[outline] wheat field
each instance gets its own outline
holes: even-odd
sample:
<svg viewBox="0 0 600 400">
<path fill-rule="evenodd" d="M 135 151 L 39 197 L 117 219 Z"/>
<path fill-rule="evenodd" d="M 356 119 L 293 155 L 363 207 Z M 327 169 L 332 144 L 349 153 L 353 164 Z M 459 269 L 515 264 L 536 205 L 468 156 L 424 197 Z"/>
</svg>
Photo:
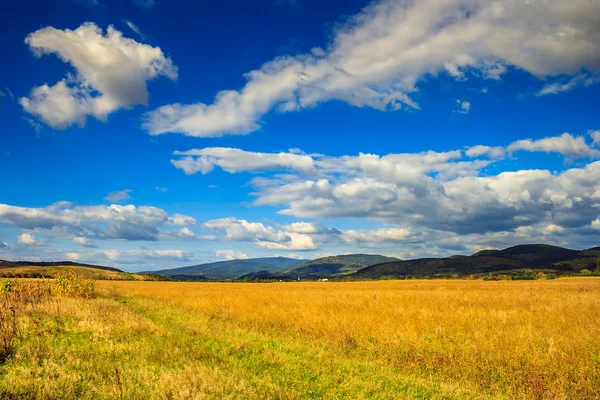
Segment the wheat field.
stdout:
<svg viewBox="0 0 600 400">
<path fill-rule="evenodd" d="M 95 299 L 62 298 L 38 306 L 19 321 L 26 328 L 13 353 L 0 368 L 0 398 L 113 398 L 141 399 L 220 398 L 276 398 L 280 399 L 325 398 L 437 399 L 448 398 L 600 399 L 600 278 L 564 278 L 555 280 L 517 281 L 417 280 L 368 282 L 221 283 L 97 281 Z"/>
</svg>

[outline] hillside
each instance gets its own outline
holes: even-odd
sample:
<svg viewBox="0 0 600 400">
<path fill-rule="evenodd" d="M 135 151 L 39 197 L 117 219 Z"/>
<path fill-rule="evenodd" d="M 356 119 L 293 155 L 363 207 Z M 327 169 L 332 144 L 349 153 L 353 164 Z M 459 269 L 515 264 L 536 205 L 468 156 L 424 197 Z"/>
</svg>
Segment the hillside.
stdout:
<svg viewBox="0 0 600 400">
<path fill-rule="evenodd" d="M 595 270 L 597 261 L 600 256 L 600 251 L 594 249 L 582 250 L 573 250 L 559 247 L 539 244 L 521 245 L 501 250 L 484 250 L 469 256 L 457 256 L 445 258 L 427 258 L 392 262 L 374 265 L 362 269 L 348 276 L 349 279 L 370 279 L 436 276 L 471 275 L 506 272 L 529 269 L 534 270 L 543 270 L 550 273 L 563 274 L 579 272 L 583 269 Z"/>
<path fill-rule="evenodd" d="M 15 262 L 0 260 L 0 278 L 24 277 L 39 278 L 54 278 L 59 272 L 74 272 L 88 279 L 105 280 L 159 280 L 160 277 L 149 275 L 134 274 L 125 272 L 116 268 L 70 262 L 35 262 L 21 261 Z"/>
<path fill-rule="evenodd" d="M 152 271 L 152 273 L 159 274 L 177 280 L 222 280 L 235 279 L 247 274 L 264 271 L 278 270 L 293 267 L 308 260 L 287 258 L 283 257 L 271 257 L 269 258 L 261 258 L 233 260 L 202 264 L 178 268 Z"/>
<path fill-rule="evenodd" d="M 240 279 L 251 280 L 287 280 L 301 278 L 310 279 L 327 278 L 341 276 L 353 273 L 365 267 L 386 262 L 399 261 L 398 259 L 380 255 L 358 254 L 330 256 L 308 261 L 296 266 L 273 271 L 261 271 L 241 277 Z"/>
</svg>

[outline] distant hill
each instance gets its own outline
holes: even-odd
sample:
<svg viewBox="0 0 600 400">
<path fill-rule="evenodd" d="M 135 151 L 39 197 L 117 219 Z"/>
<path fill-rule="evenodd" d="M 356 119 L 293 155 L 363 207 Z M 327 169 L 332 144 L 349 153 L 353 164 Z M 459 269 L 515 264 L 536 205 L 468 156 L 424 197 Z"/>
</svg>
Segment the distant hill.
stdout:
<svg viewBox="0 0 600 400">
<path fill-rule="evenodd" d="M 357 254 L 330 256 L 308 261 L 294 267 L 268 271 L 259 271 L 239 278 L 245 280 L 287 280 L 300 278 L 313 279 L 335 277 L 350 274 L 371 265 L 395 261 L 399 261 L 399 259 L 380 255 Z"/>
<path fill-rule="evenodd" d="M 54 278 L 59 272 L 74 272 L 79 274 L 88 279 L 107 280 L 161 280 L 160 276 L 134 274 L 125 272 L 119 269 L 110 267 L 79 263 L 68 261 L 50 262 L 12 261 L 0 260 L 0 278 L 22 277 L 43 278 Z"/>
<path fill-rule="evenodd" d="M 390 262 L 369 266 L 347 276 L 348 279 L 368 279 L 445 276 L 460 275 L 458 276 L 508 272 L 529 269 L 559 274 L 564 274 L 578 272 L 584 269 L 592 270 L 596 268 L 597 259 L 600 258 L 600 249 L 596 248 L 585 250 L 573 250 L 554 246 L 539 244 L 521 245 L 501 250 L 484 250 L 469 256 L 456 256 L 445 258 L 426 258 L 411 260 Z"/>
<path fill-rule="evenodd" d="M 261 271 L 269 271 L 292 267 L 299 264 L 303 263 L 308 260 L 281 257 L 272 257 L 268 258 L 261 258 L 234 260 L 224 261 L 163 270 L 155 271 L 150 272 L 166 276 L 178 280 L 223 280 L 236 279 L 244 275 Z"/>
<path fill-rule="evenodd" d="M 0 260 L 0 268 L 6 268 L 22 266 L 36 266 L 40 267 L 59 266 L 74 266 L 91 268 L 119 272 L 123 272 L 122 270 L 112 267 L 103 266 L 91 264 L 81 263 L 70 261 L 43 262 L 33 261 L 14 261 Z"/>
</svg>

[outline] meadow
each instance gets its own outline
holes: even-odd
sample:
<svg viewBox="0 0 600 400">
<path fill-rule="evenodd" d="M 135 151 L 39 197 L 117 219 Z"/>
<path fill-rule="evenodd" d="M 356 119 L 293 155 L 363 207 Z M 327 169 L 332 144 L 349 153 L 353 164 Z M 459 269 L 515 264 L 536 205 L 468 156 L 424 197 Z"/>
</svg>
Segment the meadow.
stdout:
<svg viewBox="0 0 600 400">
<path fill-rule="evenodd" d="M 162 399 L 205 398 L 274 399 L 337 398 L 424 399 L 600 399 L 600 277 L 526 281 L 415 280 L 359 282 L 218 283 L 122 281 L 96 281 L 94 298 L 55 296 L 28 306 L 18 318 L 20 331 L 11 352 L 0 366 L 0 398 Z"/>
</svg>

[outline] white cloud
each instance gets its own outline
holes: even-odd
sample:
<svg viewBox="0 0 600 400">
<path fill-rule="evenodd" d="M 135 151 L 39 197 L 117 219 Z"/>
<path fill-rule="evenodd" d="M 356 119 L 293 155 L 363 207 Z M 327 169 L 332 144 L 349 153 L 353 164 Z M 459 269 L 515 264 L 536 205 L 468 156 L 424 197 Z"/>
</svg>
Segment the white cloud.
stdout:
<svg viewBox="0 0 600 400">
<path fill-rule="evenodd" d="M 586 76 L 587 75 L 582 74 L 574 76 L 565 83 L 556 82 L 549 84 L 545 86 L 538 92 L 538 96 L 550 94 L 557 94 L 561 92 L 565 92 L 570 90 L 585 80 Z"/>
<path fill-rule="evenodd" d="M 599 82 L 600 82 L 600 76 L 596 76 L 583 73 L 573 77 L 566 81 L 559 81 L 548 84 L 539 91 L 537 95 L 539 96 L 551 94 L 557 94 L 563 92 L 569 91 L 574 88 L 580 85 L 586 86 L 590 86 Z"/>
<path fill-rule="evenodd" d="M 179 214 L 168 215 L 164 210 L 155 207 L 127 205 L 72 206 L 69 202 L 59 202 L 44 208 L 34 208 L 13 206 L 5 204 L 0 204 L 0 222 L 22 229 L 42 232 L 47 235 L 52 235 L 58 237 L 75 237 L 102 239 L 142 240 L 155 241 L 166 233 L 160 229 L 166 225 L 182 225 L 196 223 L 193 218 Z"/>
<path fill-rule="evenodd" d="M 383 247 L 387 244 L 392 243 L 400 243 L 414 240 L 415 236 L 409 229 L 394 227 L 396 228 L 388 228 L 365 230 L 347 230 L 343 231 L 342 238 L 345 243 L 357 247 Z"/>
<path fill-rule="evenodd" d="M 516 1 L 427 0 L 419 1 L 383 0 L 375 2 L 334 30 L 332 42 L 326 49 L 315 49 L 309 54 L 279 57 L 265 63 L 260 69 L 248 72 L 246 85 L 241 90 L 224 90 L 217 93 L 212 103 L 178 104 L 166 105 L 146 114 L 143 126 L 153 135 L 172 132 L 201 137 L 215 137 L 227 134 L 245 134 L 260 129 L 261 118 L 271 110 L 286 112 L 309 108 L 330 100 L 340 100 L 358 107 L 370 107 L 380 110 L 419 109 L 411 94 L 419 90 L 418 84 L 426 78 L 446 73 L 455 79 L 462 80 L 475 76 L 487 79 L 497 79 L 512 66 L 538 77 L 578 75 L 583 68 L 595 74 L 600 72 L 600 34 L 597 28 L 600 3 L 588 0 L 572 0 L 567 3 L 560 0 Z"/>
<path fill-rule="evenodd" d="M 585 137 L 581 136 L 574 137 L 568 133 L 565 133 L 560 136 L 545 138 L 537 140 L 526 139 L 514 142 L 507 147 L 508 152 L 522 151 L 539 152 L 544 152 L 549 153 L 553 152 L 576 158 L 581 157 L 600 157 L 600 151 L 591 148 L 585 141 Z"/>
<path fill-rule="evenodd" d="M 249 258 L 245 253 L 233 250 L 227 249 L 229 250 L 215 250 L 215 256 L 221 259 L 230 260 L 243 259 L 247 259 Z"/>
<path fill-rule="evenodd" d="M 46 84 L 33 88 L 29 96 L 20 99 L 20 103 L 27 112 L 36 116 L 55 129 L 64 129 L 75 123 L 81 126 L 85 125 L 87 116 L 91 115 L 100 120 L 105 120 L 110 113 L 122 108 L 131 108 L 136 105 L 147 105 L 148 101 L 147 81 L 162 76 L 177 80 L 177 67 L 162 52 L 160 48 L 138 43 L 135 40 L 123 37 L 121 32 L 109 25 L 105 35 L 99 27 L 92 23 L 85 23 L 75 30 L 62 30 L 51 27 L 43 28 L 28 35 L 25 41 L 36 55 L 55 54 L 64 62 L 73 65 L 76 75 L 68 74 L 66 78 L 51 86 Z"/>
<path fill-rule="evenodd" d="M 462 114 L 468 114 L 470 110 L 471 104 L 470 102 L 466 101 L 457 100 L 457 108 L 456 112 Z"/>
<path fill-rule="evenodd" d="M 239 220 L 233 217 L 208 221 L 203 224 L 204 227 L 216 233 L 225 235 L 222 239 L 233 241 L 249 242 L 261 247 L 273 250 L 283 250 L 287 251 L 296 250 L 304 251 L 317 249 L 318 247 L 312 235 L 295 231 L 293 226 L 289 231 L 284 228 L 277 228 L 260 223 L 243 220 Z"/>
<path fill-rule="evenodd" d="M 168 189 L 164 187 L 156 186 L 155 189 L 156 191 L 164 193 L 168 191 Z"/>
<path fill-rule="evenodd" d="M 595 230 L 600 230 L 600 217 L 591 222 L 591 228 Z"/>
<path fill-rule="evenodd" d="M 536 140 L 517 141 L 506 147 L 472 146 L 465 151 L 429 152 L 380 155 L 363 153 L 353 156 L 304 155 L 312 159 L 312 171 L 309 175 L 277 162 L 282 154 L 261 153 L 261 165 L 240 162 L 228 170 L 232 173 L 244 171 L 265 172 L 263 176 L 252 179 L 254 205 L 280 207 L 279 214 L 300 218 L 331 220 L 342 218 L 365 219 L 393 225 L 376 231 L 348 230 L 336 235 L 332 232 L 320 232 L 316 223 L 298 222 L 275 228 L 234 218 L 209 222 L 205 226 L 220 229 L 226 239 L 252 242 L 258 246 L 275 249 L 294 247 L 314 250 L 327 241 L 373 247 L 377 242 L 412 241 L 421 236 L 409 233 L 430 230 L 462 235 L 478 235 L 502 232 L 514 232 L 525 227 L 535 227 L 541 233 L 564 228 L 563 237 L 588 225 L 597 217 L 600 206 L 600 162 L 591 162 L 580 168 L 567 169 L 558 174 L 544 169 L 519 170 L 490 175 L 485 168 L 516 149 L 541 152 L 557 152 L 569 157 L 594 158 L 597 152 L 586 143 L 584 137 L 564 135 Z M 215 155 L 215 165 L 221 162 Z M 446 246 L 458 246 L 449 241 Z M 211 148 L 200 150 L 211 153 Z M 240 150 L 237 154 L 247 154 Z"/>
<path fill-rule="evenodd" d="M 72 239 L 72 243 L 78 245 L 85 247 L 91 248 L 95 248 L 97 246 L 96 245 L 93 240 L 83 237 L 76 237 Z"/>
<path fill-rule="evenodd" d="M 23 118 L 31 127 L 35 132 L 37 137 L 38 137 L 43 129 L 42 125 L 31 118 L 24 116 L 23 117 Z"/>
<path fill-rule="evenodd" d="M 79 260 L 81 256 L 79 253 L 75 252 L 69 252 L 65 254 L 67 256 L 68 260 L 73 261 L 77 261 Z"/>
<path fill-rule="evenodd" d="M 143 40 L 144 40 L 144 36 L 138 27 L 130 20 L 125 20 L 126 25 Z"/>
<path fill-rule="evenodd" d="M 129 189 L 118 191 L 117 191 L 109 193 L 104 199 L 105 200 L 111 202 L 119 202 L 124 200 L 131 199 L 131 195 L 130 194 L 133 190 Z"/>
<path fill-rule="evenodd" d="M 593 146 L 600 147 L 600 130 L 594 130 L 596 131 L 592 131 L 588 132 L 589 136 L 592 138 L 593 142 Z"/>
<path fill-rule="evenodd" d="M 23 245 L 37 245 L 41 243 L 32 235 L 27 233 L 26 233 L 25 233 L 18 236 L 17 243 Z"/>
<path fill-rule="evenodd" d="M 564 228 L 558 225 L 552 224 L 550 224 L 545 227 L 544 228 L 542 232 L 547 235 L 564 232 L 565 230 Z"/>
<path fill-rule="evenodd" d="M 314 164 L 313 159 L 309 156 L 300 154 L 280 152 L 276 154 L 270 153 L 249 152 L 238 149 L 230 148 L 206 148 L 202 149 L 195 149 L 183 152 L 176 151 L 174 155 L 187 156 L 170 162 L 177 168 L 182 169 L 187 175 L 199 172 L 203 174 L 208 174 L 217 166 L 228 172 L 232 173 L 244 171 L 258 171 L 279 170 L 286 169 L 295 170 L 306 173 L 310 173 L 314 171 Z"/>
<path fill-rule="evenodd" d="M 469 157 L 475 158 L 483 156 L 488 157 L 492 159 L 503 159 L 505 156 L 505 151 L 503 147 L 497 146 L 494 147 L 482 145 L 477 145 L 470 148 L 464 153 Z"/>
<path fill-rule="evenodd" d="M 185 239 L 192 239 L 196 238 L 196 234 L 192 231 L 186 227 L 183 228 L 175 232 L 175 236 L 178 238 Z"/>
<path fill-rule="evenodd" d="M 168 219 L 166 223 L 169 225 L 179 226 L 192 225 L 196 224 L 196 220 L 192 217 L 176 213 L 171 216 Z"/>
</svg>

